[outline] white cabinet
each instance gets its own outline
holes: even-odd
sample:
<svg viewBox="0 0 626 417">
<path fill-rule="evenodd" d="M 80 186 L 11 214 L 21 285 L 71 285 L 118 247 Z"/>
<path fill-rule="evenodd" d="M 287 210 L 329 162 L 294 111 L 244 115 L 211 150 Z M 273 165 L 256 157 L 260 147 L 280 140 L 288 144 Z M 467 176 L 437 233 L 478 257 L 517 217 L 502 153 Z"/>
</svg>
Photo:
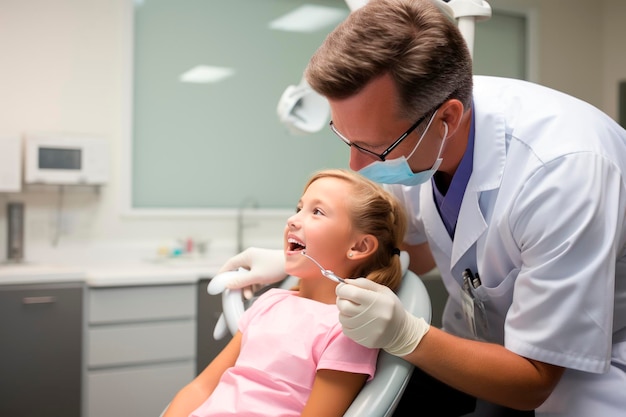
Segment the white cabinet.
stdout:
<svg viewBox="0 0 626 417">
<path fill-rule="evenodd" d="M 137 417 L 157 417 L 179 389 L 192 380 L 196 374 L 196 283 L 192 284 L 89 288 L 88 303 L 86 354 L 87 365 L 86 392 L 86 417 L 130 416 Z"/>
</svg>

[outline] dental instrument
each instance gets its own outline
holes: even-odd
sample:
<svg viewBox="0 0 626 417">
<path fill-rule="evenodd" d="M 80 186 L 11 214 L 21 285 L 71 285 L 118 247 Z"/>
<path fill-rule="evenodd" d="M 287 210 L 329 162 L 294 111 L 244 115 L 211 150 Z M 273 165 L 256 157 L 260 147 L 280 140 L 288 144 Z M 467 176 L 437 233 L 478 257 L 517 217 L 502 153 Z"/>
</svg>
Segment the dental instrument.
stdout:
<svg viewBox="0 0 626 417">
<path fill-rule="evenodd" d="M 305 251 L 302 251 L 301 254 L 309 259 L 319 267 L 322 274 L 324 276 L 338 283 L 344 283 L 345 279 L 338 276 L 332 271 L 324 268 L 313 258 L 309 255 L 307 255 Z"/>
</svg>

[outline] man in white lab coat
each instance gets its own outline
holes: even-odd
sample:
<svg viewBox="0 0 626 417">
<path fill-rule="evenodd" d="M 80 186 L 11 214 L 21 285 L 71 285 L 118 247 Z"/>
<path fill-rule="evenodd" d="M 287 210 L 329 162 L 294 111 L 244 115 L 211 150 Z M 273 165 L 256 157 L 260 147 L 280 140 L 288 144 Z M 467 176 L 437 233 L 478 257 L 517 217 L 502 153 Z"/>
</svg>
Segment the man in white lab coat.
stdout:
<svg viewBox="0 0 626 417">
<path fill-rule="evenodd" d="M 350 148 L 350 168 L 386 185 L 407 206 L 411 226 L 403 248 L 411 254 L 410 268 L 420 275 L 437 265 L 449 294 L 441 330 L 406 312 L 395 295 L 383 287 L 359 278 L 337 286 L 337 304 L 344 333 L 365 346 L 381 348 L 414 364 L 418 369 L 395 415 L 415 415 L 420 409 L 437 409 L 436 415 L 522 415 L 512 410 L 525 410 L 538 416 L 609 417 L 626 416 L 626 132 L 607 116 L 589 104 L 547 88 L 522 81 L 490 77 L 472 77 L 471 58 L 458 28 L 428 0 L 376 0 L 355 11 L 330 35 L 311 60 L 305 74 L 310 86 L 329 100 L 332 118 L 331 128 Z M 251 249 L 232 258 L 222 270 L 247 265 L 250 273 L 229 284 L 234 287 L 280 278 L 280 254 Z M 445 389 L 447 401 L 433 404 L 429 388 Z"/>
</svg>

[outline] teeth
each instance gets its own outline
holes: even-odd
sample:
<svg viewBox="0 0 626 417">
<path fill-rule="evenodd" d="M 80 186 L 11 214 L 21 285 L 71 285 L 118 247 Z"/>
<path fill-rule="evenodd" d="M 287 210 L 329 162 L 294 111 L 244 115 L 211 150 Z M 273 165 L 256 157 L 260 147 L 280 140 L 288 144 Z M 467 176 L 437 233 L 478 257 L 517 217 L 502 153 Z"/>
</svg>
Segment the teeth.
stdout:
<svg viewBox="0 0 626 417">
<path fill-rule="evenodd" d="M 306 247 L 304 243 L 294 238 L 288 238 L 288 243 L 291 244 L 291 249 L 294 250 L 299 249 L 303 249 Z"/>
</svg>

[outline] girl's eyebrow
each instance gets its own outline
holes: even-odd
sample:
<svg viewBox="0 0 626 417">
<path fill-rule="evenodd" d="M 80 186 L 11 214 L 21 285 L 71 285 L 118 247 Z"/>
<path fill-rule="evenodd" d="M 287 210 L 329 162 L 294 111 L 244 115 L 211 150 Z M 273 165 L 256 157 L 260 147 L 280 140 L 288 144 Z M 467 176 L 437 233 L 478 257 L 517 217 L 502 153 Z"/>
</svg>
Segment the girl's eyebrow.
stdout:
<svg viewBox="0 0 626 417">
<path fill-rule="evenodd" d="M 320 204 L 325 205 L 326 203 L 325 201 L 318 198 L 315 198 L 315 199 L 308 201 L 305 203 L 312 205 L 316 205 Z M 303 200 L 301 198 L 298 203 L 299 205 L 304 204 Z"/>
</svg>

